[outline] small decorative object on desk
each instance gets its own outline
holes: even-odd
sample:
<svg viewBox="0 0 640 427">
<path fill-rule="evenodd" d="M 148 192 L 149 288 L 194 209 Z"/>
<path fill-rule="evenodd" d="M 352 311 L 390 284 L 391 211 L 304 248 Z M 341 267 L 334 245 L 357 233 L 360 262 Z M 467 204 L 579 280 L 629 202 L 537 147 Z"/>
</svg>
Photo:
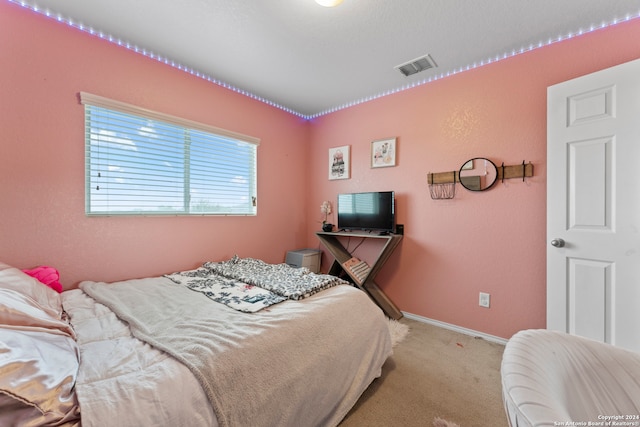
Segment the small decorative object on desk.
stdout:
<svg viewBox="0 0 640 427">
<path fill-rule="evenodd" d="M 330 232 L 333 228 L 333 224 L 327 223 L 327 221 L 328 215 L 332 213 L 332 207 L 330 201 L 324 201 L 321 205 L 321 213 L 324 214 L 324 219 L 322 222 L 322 230 L 326 232 Z"/>
<path fill-rule="evenodd" d="M 342 264 L 343 268 L 348 271 L 356 282 L 361 285 L 368 276 L 371 269 L 368 264 L 364 261 L 362 261 L 355 257 L 353 257 L 343 263 Z"/>
</svg>

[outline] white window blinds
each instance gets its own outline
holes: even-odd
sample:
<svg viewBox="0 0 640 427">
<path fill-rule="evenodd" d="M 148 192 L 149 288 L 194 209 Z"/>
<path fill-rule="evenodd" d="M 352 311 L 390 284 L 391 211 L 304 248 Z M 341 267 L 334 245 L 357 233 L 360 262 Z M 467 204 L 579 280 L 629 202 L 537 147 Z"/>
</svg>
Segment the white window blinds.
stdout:
<svg viewBox="0 0 640 427">
<path fill-rule="evenodd" d="M 90 215 L 256 215 L 256 183 L 257 139 L 92 95 L 81 92 L 81 103 L 85 105 L 86 213 Z"/>
</svg>

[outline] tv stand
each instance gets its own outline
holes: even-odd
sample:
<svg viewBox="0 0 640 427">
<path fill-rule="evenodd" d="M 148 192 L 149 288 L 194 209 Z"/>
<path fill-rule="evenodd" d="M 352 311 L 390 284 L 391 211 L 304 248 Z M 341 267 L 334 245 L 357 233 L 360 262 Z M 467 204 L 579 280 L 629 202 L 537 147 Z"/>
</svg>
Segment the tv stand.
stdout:
<svg viewBox="0 0 640 427">
<path fill-rule="evenodd" d="M 394 234 L 385 234 L 357 233 L 340 231 L 342 232 L 315 232 L 320 241 L 335 258 L 329 270 L 328 274 L 338 276 L 343 272 L 348 275 L 356 286 L 368 294 L 372 299 L 384 312 L 389 317 L 395 320 L 399 319 L 403 316 L 400 310 L 396 306 L 382 291 L 374 281 L 375 277 L 400 242 L 403 236 Z M 377 258 L 371 266 L 369 273 L 364 279 L 354 277 L 348 269 L 343 268 L 342 264 L 349 260 L 353 257 L 340 241 L 340 238 L 348 238 L 381 239 L 385 241 L 383 246 Z"/>
</svg>

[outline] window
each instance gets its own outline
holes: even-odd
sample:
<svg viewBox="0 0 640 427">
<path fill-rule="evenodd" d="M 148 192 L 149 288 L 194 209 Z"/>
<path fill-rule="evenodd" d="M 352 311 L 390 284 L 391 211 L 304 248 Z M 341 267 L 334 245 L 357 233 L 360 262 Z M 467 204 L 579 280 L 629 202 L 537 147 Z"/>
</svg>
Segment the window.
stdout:
<svg viewBox="0 0 640 427">
<path fill-rule="evenodd" d="M 81 103 L 85 105 L 86 215 L 256 215 L 256 164 L 258 139 L 151 111 L 86 93 L 80 93 Z"/>
</svg>

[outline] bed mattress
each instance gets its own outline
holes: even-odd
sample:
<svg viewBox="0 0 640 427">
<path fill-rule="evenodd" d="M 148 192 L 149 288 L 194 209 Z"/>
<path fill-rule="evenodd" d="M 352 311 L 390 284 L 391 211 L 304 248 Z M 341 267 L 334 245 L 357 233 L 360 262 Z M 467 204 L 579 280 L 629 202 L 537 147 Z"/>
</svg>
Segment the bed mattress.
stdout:
<svg viewBox="0 0 640 427">
<path fill-rule="evenodd" d="M 235 258 L 226 264 L 259 266 L 258 280 L 269 278 L 278 289 L 294 290 L 286 301 L 266 304 L 255 312 L 241 312 L 238 307 L 219 302 L 220 290 L 214 299 L 174 277 L 149 277 L 112 283 L 82 282 L 80 288 L 60 293 L 15 267 L 0 263 L 0 425 L 89 427 L 192 426 L 260 426 L 337 426 L 373 380 L 381 374 L 382 366 L 392 350 L 387 318 L 363 291 L 345 284 L 331 283 L 327 289 L 323 278 L 306 278 L 297 270 L 288 275 L 276 266 L 272 275 L 264 274 L 262 263 Z M 229 283 L 198 273 L 198 278 L 222 288 Z"/>
<path fill-rule="evenodd" d="M 208 319 L 214 326 L 206 332 L 219 340 L 208 352 L 216 353 L 222 366 L 233 366 L 231 374 L 216 377 L 211 391 L 192 370 L 165 351 L 135 337 L 130 326 L 108 308 L 81 290 L 63 292 L 63 304 L 77 335 L 80 359 L 76 388 L 83 426 L 119 426 L 164 425 L 214 426 L 241 425 L 263 426 L 278 425 L 332 426 L 338 424 L 373 380 L 380 375 L 382 365 L 391 352 L 390 337 L 384 316 L 362 291 L 341 284 L 299 301 L 287 301 L 253 314 L 239 312 L 161 277 L 136 280 L 134 289 L 141 289 L 152 283 L 163 283 L 162 288 L 177 288 L 192 301 L 204 301 Z M 179 325 L 197 309 L 176 313 L 177 307 L 166 301 L 167 314 Z M 155 302 L 170 298 L 158 294 Z M 216 400 L 212 403 L 211 392 Z"/>
</svg>

